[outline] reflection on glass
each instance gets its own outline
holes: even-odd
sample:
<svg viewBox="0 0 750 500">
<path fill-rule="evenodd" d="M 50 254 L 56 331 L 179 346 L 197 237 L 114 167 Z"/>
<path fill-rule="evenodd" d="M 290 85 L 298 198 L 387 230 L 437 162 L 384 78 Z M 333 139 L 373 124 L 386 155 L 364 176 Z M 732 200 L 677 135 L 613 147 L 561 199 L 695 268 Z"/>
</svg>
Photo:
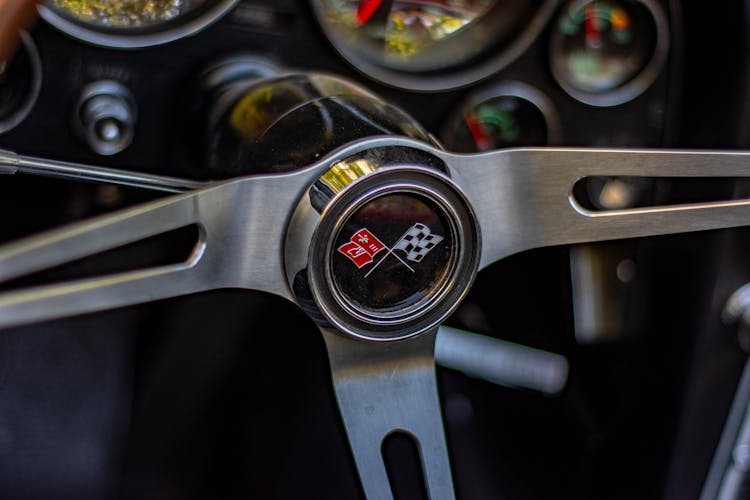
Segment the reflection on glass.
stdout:
<svg viewBox="0 0 750 500">
<path fill-rule="evenodd" d="M 319 20 L 334 44 L 342 52 L 353 56 L 355 61 L 364 59 L 396 69 L 413 72 L 437 70 L 464 63 L 488 51 L 499 51 L 521 35 L 540 8 L 543 0 L 313 0 Z"/>
<path fill-rule="evenodd" d="M 497 0 L 440 0 L 432 1 L 344 0 L 330 0 L 331 21 L 340 23 L 351 29 L 365 28 L 371 38 L 382 41 L 384 49 L 387 53 L 404 57 L 408 57 L 417 54 L 433 43 L 450 37 L 483 15 L 495 4 Z"/>
<path fill-rule="evenodd" d="M 429 135 L 408 115 L 348 81 L 325 75 L 309 74 L 292 74 L 256 81 L 241 80 L 220 92 L 211 119 L 207 164 L 210 170 L 235 175 L 252 172 L 287 171 L 319 161 L 323 155 L 344 144 L 365 137 L 388 134 L 404 135 L 429 142 Z M 334 189 L 347 179 L 331 175 L 328 179 Z M 351 165 L 358 168 L 367 165 Z"/>
<path fill-rule="evenodd" d="M 538 146 L 547 144 L 547 126 L 545 116 L 535 104 L 521 97 L 509 95 L 498 95 L 475 104 L 467 108 L 450 123 L 443 137 L 446 146 L 449 150 L 459 152 L 479 152 L 511 147 Z"/>
<path fill-rule="evenodd" d="M 552 64 L 558 76 L 573 87 L 582 91 L 594 93 L 608 92 L 631 81 L 646 65 L 654 53 L 657 34 L 653 17 L 643 3 L 635 0 L 573 2 L 565 8 L 553 35 Z"/>
<path fill-rule="evenodd" d="M 157 25 L 174 19 L 205 3 L 208 0 L 52 0 L 51 6 L 61 13 L 82 22 L 100 26 L 118 28 L 139 28 Z"/>
</svg>

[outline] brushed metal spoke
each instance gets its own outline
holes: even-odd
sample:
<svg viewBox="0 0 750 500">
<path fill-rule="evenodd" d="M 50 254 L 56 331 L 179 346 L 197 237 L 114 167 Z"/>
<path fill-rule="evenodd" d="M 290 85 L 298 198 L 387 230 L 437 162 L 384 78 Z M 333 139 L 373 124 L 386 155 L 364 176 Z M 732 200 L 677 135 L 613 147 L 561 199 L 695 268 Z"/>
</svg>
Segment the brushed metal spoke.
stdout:
<svg viewBox="0 0 750 500">
<path fill-rule="evenodd" d="M 91 255 L 196 223 L 200 223 L 205 217 L 205 207 L 202 211 L 199 207 L 201 201 L 209 195 L 203 192 L 195 192 L 185 195 L 156 201 L 122 211 L 74 224 L 10 243 L 0 247 L 0 282 L 26 275 L 86 257 Z"/>
<path fill-rule="evenodd" d="M 198 224 L 200 236 L 192 253 L 185 262 L 29 288 L 13 288 L 0 294 L 0 328 L 130 305 L 212 289 L 232 287 L 260 290 L 292 299 L 286 283 L 282 252 L 290 206 L 309 182 L 310 172 L 303 171 L 292 174 L 241 179 L 167 198 L 60 228 L 0 246 L 0 283 L 84 258 L 192 224 Z"/>
<path fill-rule="evenodd" d="M 415 440 L 420 454 L 428 496 L 434 500 L 455 498 L 435 375 L 434 350 L 436 330 L 405 341 L 380 343 L 365 342 L 349 338 L 332 331 L 321 329 L 327 345 L 336 397 L 365 494 L 369 500 L 389 500 L 393 497 L 381 450 L 383 439 L 393 432 L 404 432 Z"/>
<path fill-rule="evenodd" d="M 201 291 L 201 281 L 197 280 L 193 261 L 185 264 L 117 274 L 107 277 L 82 280 L 60 284 L 25 289 L 20 291 L 0 294 L 0 328 L 15 326 L 74 315 L 116 308 Z"/>
<path fill-rule="evenodd" d="M 686 177 L 750 177 L 750 152 L 615 150 L 538 148 L 500 151 L 474 156 L 443 154 L 444 158 L 459 175 L 460 182 L 475 206 L 483 233 L 482 267 L 514 253 L 537 247 L 679 233 L 750 225 L 750 200 L 746 199 L 605 211 L 590 211 L 578 205 L 571 195 L 574 184 L 582 178 L 592 176 Z"/>
</svg>

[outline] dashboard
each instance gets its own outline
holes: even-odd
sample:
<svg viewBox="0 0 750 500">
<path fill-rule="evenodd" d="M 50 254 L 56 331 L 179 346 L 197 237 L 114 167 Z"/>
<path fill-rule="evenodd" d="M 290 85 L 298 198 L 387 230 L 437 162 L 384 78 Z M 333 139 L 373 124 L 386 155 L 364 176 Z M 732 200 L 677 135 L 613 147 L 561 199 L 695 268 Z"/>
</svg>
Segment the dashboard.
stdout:
<svg viewBox="0 0 750 500">
<path fill-rule="evenodd" d="M 531 146 L 741 148 L 748 146 L 745 55 L 748 8 L 736 1 L 719 9 L 675 0 L 175 0 L 165 1 L 53 0 L 39 6 L 40 20 L 24 34 L 15 57 L 0 67 L 0 147 L 25 154 L 204 182 L 299 167 L 360 134 L 403 132 L 461 154 Z M 488 382 L 441 366 L 437 375 L 458 498 L 699 498 L 746 359 L 743 337 L 719 318 L 727 297 L 750 277 L 750 267 L 743 255 L 750 233 L 742 229 L 530 250 L 484 269 L 448 325 L 563 356 L 570 368 L 561 390 L 549 392 Z M 363 498 L 336 404 L 324 344 L 309 319 L 289 304 L 259 292 L 223 290 L 11 329 L 0 334 L 0 496 L 11 498 Z M 129 188 L 22 175 L 0 176 L 0 241 L 5 242 L 46 229 L 162 196 Z M 271 98 L 243 93 L 256 82 L 301 73 L 321 75 L 321 80 L 356 97 L 373 93 L 407 114 L 396 125 L 384 119 L 361 132 L 338 128 L 331 143 L 285 128 Z M 580 186 L 594 207 L 624 209 L 649 203 L 744 196 L 748 186 L 739 181 L 669 183 L 601 177 Z M 32 284 L 173 259 L 188 235 L 179 233 L 30 278 Z M 300 110 L 314 98 L 291 88 L 282 110 Z M 418 498 L 426 494 L 418 483 L 404 479 L 395 497 Z M 418 469 L 395 442 L 393 469 Z M 270 138 L 255 150 L 242 143 L 248 136 Z M 303 155 L 306 139 L 321 149 Z"/>
</svg>

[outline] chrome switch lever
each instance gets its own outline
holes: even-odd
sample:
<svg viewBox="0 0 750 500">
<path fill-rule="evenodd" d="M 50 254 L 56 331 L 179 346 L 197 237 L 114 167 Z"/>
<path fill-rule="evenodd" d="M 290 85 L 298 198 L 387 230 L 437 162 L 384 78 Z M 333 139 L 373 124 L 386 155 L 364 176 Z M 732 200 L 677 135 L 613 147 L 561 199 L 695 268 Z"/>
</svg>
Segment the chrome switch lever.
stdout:
<svg viewBox="0 0 750 500">
<path fill-rule="evenodd" d="M 211 185 L 211 183 L 202 182 L 185 179 L 122 170 L 42 158 L 24 155 L 5 149 L 0 149 L 0 174 L 26 174 L 57 178 L 76 181 L 83 181 L 114 184 L 124 186 L 148 189 L 170 193 L 180 193 Z"/>
<path fill-rule="evenodd" d="M 440 325 L 435 344 L 435 360 L 439 365 L 459 371 L 467 375 L 485 380 L 506 387 L 530 389 L 553 395 L 562 391 L 567 381 L 568 369 L 568 361 L 564 356 L 470 332 Z"/>
</svg>

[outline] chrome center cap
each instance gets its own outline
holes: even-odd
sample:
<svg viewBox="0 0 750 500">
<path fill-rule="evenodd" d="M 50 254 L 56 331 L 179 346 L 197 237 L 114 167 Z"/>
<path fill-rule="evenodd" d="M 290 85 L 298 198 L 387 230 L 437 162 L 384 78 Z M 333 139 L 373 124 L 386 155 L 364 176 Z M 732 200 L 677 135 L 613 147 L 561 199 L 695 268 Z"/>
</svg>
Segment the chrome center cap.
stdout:
<svg viewBox="0 0 750 500">
<path fill-rule="evenodd" d="M 287 267 L 294 292 L 301 304 L 314 304 L 313 318 L 344 333 L 361 339 L 381 341 L 402 339 L 416 335 L 440 323 L 457 307 L 475 277 L 479 259 L 479 232 L 472 209 L 459 188 L 446 174 L 435 168 L 410 163 L 402 164 L 375 163 L 359 157 L 337 163 L 316 182 L 295 212 L 287 240 Z M 303 252 L 308 256 L 304 263 L 300 257 Z"/>
</svg>

